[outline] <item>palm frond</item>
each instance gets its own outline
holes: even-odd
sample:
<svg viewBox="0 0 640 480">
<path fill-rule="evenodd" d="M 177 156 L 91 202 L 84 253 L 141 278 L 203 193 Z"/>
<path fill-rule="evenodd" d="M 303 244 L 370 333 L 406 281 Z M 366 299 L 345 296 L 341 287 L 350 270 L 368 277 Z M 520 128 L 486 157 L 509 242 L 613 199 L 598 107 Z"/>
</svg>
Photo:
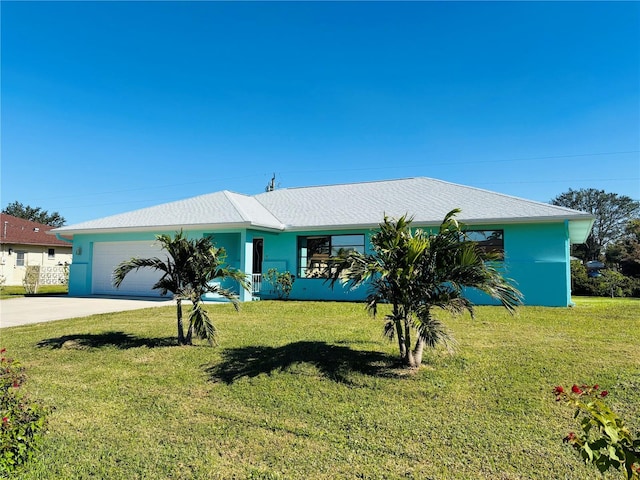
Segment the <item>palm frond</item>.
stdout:
<svg viewBox="0 0 640 480">
<path fill-rule="evenodd" d="M 390 340 L 394 340 L 396 333 L 396 319 L 391 315 L 385 316 L 385 323 L 383 327 L 383 335 Z"/>
<path fill-rule="evenodd" d="M 218 284 L 206 284 L 206 292 L 220 295 L 231 302 L 236 310 L 239 310 L 239 299 L 238 295 L 234 292 L 228 289 L 223 288 Z"/>
<path fill-rule="evenodd" d="M 151 268 L 159 270 L 163 272 L 167 272 L 170 270 L 165 263 L 158 258 L 142 258 L 134 257 L 119 264 L 114 271 L 112 277 L 112 282 L 115 287 L 119 288 L 127 275 L 133 271 L 137 271 L 141 268 Z"/>
<path fill-rule="evenodd" d="M 339 280 L 343 285 L 358 286 L 367 279 L 372 292 L 366 299 L 366 308 L 375 315 L 379 303 L 393 304 L 395 314 L 385 317 L 384 332 L 388 337 L 402 335 L 396 327 L 398 322 L 409 325 L 417 331 L 422 344 L 432 347 L 439 343 L 452 347 L 453 339 L 442 323 L 430 313 L 434 307 L 456 314 L 468 311 L 473 317 L 475 305 L 463 295 L 468 287 L 480 290 L 499 300 L 511 313 L 521 301 L 521 295 L 508 279 L 504 278 L 492 262 L 502 259 L 497 254 L 485 252 L 464 233 L 464 226 L 455 217 L 461 211 L 455 208 L 446 214 L 437 232 L 411 228 L 412 219 L 405 215 L 396 220 L 385 216 L 377 231 L 371 235 L 371 254 L 352 254 L 342 262 L 331 280 L 332 288 Z M 399 344 L 401 357 L 403 353 L 403 346 Z M 407 330 L 407 340 L 410 334 Z"/>
<path fill-rule="evenodd" d="M 418 334 L 428 348 L 434 348 L 440 344 L 444 345 L 448 351 L 452 352 L 457 344 L 453 336 L 442 322 L 425 309 L 412 317 L 412 323 Z"/>
<path fill-rule="evenodd" d="M 203 307 L 202 302 L 195 302 L 189 316 L 189 321 L 193 328 L 193 330 L 199 338 L 207 340 L 210 345 L 215 345 L 217 342 L 217 330 L 208 314 L 207 310 Z"/>
<path fill-rule="evenodd" d="M 169 292 L 173 293 L 180 307 L 180 301 L 187 298 L 191 300 L 194 306 L 190 317 L 191 325 L 199 336 L 213 342 L 215 334 L 215 328 L 201 304 L 201 296 L 210 291 L 217 293 L 231 301 L 237 310 L 239 306 L 237 294 L 212 283 L 214 279 L 228 279 L 235 280 L 241 288 L 248 289 L 249 283 L 244 273 L 223 265 L 226 254 L 224 249 L 215 247 L 210 238 L 204 237 L 188 239 L 182 230 L 171 236 L 164 234 L 157 235 L 156 239 L 167 254 L 166 262 L 156 258 L 145 259 L 141 258 L 133 258 L 118 265 L 113 274 L 113 282 L 116 287 L 120 286 L 128 274 L 141 268 L 154 268 L 163 274 L 151 288 L 160 290 L 163 295 Z M 178 312 L 178 339 L 183 338 L 181 314 Z"/>
</svg>

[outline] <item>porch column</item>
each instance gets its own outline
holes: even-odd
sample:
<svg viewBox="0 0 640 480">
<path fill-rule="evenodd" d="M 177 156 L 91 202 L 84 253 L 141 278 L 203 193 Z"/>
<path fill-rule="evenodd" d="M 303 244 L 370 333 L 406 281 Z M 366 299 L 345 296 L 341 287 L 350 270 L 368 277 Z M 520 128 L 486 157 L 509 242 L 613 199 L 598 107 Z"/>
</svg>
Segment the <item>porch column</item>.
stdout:
<svg viewBox="0 0 640 480">
<path fill-rule="evenodd" d="M 241 246 L 240 251 L 240 269 L 244 272 L 247 277 L 247 280 L 250 281 L 253 267 L 253 236 L 245 230 L 240 233 L 241 238 L 240 239 Z M 240 288 L 239 297 L 241 301 L 252 301 L 252 293 Z"/>
</svg>

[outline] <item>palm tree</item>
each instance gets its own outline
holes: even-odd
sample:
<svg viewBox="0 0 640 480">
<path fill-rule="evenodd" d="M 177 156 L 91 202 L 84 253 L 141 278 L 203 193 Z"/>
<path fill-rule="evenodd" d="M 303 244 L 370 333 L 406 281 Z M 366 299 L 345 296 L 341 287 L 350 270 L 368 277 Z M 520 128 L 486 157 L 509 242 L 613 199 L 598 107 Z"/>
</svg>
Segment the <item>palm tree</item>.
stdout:
<svg viewBox="0 0 640 480">
<path fill-rule="evenodd" d="M 213 344 L 217 333 L 215 327 L 202 303 L 202 296 L 209 292 L 218 294 L 231 301 L 237 310 L 238 306 L 238 297 L 234 292 L 220 287 L 219 283 L 211 283 L 215 279 L 224 279 L 229 278 L 237 281 L 242 288 L 249 289 L 244 273 L 238 270 L 223 266 L 225 255 L 224 249 L 215 247 L 210 238 L 188 239 L 180 230 L 173 238 L 165 234 L 155 236 L 167 254 L 166 261 L 159 258 L 132 258 L 119 264 L 113 272 L 113 284 L 118 289 L 128 274 L 141 268 L 153 268 L 163 273 L 160 278 L 151 288 L 160 291 L 161 295 L 172 293 L 177 304 L 177 316 L 178 344 L 191 346 L 193 333 Z M 190 300 L 193 306 L 189 316 L 189 328 L 185 337 L 183 327 L 182 300 Z"/>
<path fill-rule="evenodd" d="M 521 302 L 521 293 L 495 268 L 495 262 L 501 258 L 495 253 L 483 252 L 475 242 L 469 240 L 455 217 L 461 210 L 455 209 L 446 215 L 437 233 L 433 234 L 420 229 L 412 230 L 412 219 L 405 215 L 397 220 L 390 220 L 386 215 L 378 230 L 371 238 L 372 254 L 350 251 L 334 268 L 330 281 L 333 288 L 337 281 L 354 289 L 368 281 L 371 291 L 366 300 L 366 308 L 375 316 L 380 303 L 390 303 L 393 311 L 385 317 L 385 333 L 390 339 L 397 338 L 402 365 L 414 368 L 421 366 L 424 347 L 435 347 L 439 342 L 451 347 L 453 338 L 446 328 L 434 315 L 435 307 L 455 313 L 467 311 L 473 316 L 475 307 L 463 294 L 466 287 L 476 288 L 499 300 L 504 307 L 512 313 Z M 415 330 L 417 336 L 412 349 L 412 335 Z"/>
</svg>

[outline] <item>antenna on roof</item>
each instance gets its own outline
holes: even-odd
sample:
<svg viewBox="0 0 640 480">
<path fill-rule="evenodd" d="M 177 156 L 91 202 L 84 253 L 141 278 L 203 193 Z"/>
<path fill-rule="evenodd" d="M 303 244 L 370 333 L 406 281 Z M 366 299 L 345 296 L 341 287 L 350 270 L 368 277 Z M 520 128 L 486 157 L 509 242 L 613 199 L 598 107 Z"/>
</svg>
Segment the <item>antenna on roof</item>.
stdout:
<svg viewBox="0 0 640 480">
<path fill-rule="evenodd" d="M 275 183 L 276 177 L 275 173 L 274 173 L 270 181 L 267 185 L 265 189 L 266 192 L 271 192 L 275 190 Z"/>
</svg>

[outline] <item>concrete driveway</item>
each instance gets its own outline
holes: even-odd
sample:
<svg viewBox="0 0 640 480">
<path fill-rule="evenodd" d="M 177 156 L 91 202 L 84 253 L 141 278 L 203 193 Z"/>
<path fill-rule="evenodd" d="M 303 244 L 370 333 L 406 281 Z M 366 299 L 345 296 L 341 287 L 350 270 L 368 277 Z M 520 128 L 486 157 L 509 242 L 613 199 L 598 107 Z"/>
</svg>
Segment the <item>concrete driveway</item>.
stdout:
<svg viewBox="0 0 640 480">
<path fill-rule="evenodd" d="M 136 297 L 70 297 L 65 295 L 57 296 L 43 296 L 25 297 L 0 300 L 0 328 L 64 319 L 88 316 L 95 314 L 106 313 L 165 306 L 175 304 L 171 298 Z"/>
</svg>

